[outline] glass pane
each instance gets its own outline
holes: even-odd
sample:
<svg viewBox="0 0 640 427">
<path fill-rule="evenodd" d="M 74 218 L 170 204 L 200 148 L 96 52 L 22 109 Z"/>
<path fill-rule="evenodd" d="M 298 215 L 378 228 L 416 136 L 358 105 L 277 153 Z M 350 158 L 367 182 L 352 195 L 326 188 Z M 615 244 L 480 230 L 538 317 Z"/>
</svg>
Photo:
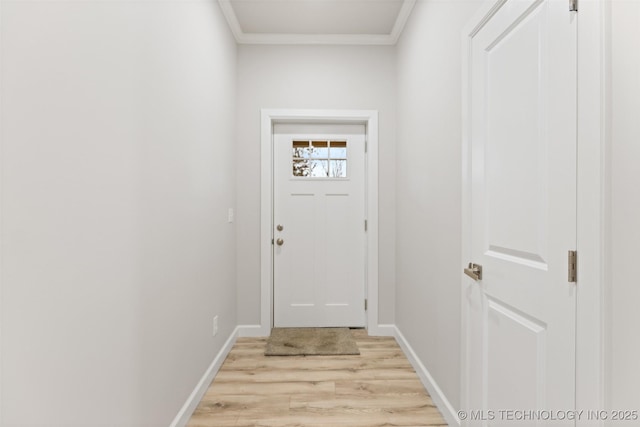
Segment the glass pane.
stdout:
<svg viewBox="0 0 640 427">
<path fill-rule="evenodd" d="M 329 166 L 327 160 L 309 160 L 310 166 L 310 175 L 307 176 L 325 178 L 329 176 Z"/>
<path fill-rule="evenodd" d="M 328 141 L 312 141 L 312 145 L 311 156 L 313 158 L 323 158 L 325 159 L 329 157 L 328 152 Z"/>
<path fill-rule="evenodd" d="M 310 163 L 309 165 L 309 160 L 303 159 L 293 159 L 293 176 L 304 177 L 310 176 L 311 170 Z"/>
<path fill-rule="evenodd" d="M 309 145 L 309 141 L 293 141 L 292 145 L 293 147 L 293 158 L 311 158 L 311 149 Z"/>
<path fill-rule="evenodd" d="M 310 150 L 307 146 L 307 148 L 293 148 L 293 157 L 296 158 L 310 158 Z"/>
<path fill-rule="evenodd" d="M 343 178 L 347 177 L 347 160 L 330 160 L 330 177 Z"/>
<path fill-rule="evenodd" d="M 338 158 L 345 159 L 347 158 L 347 145 L 346 141 L 331 141 L 330 146 L 330 157 L 334 159 Z"/>
</svg>

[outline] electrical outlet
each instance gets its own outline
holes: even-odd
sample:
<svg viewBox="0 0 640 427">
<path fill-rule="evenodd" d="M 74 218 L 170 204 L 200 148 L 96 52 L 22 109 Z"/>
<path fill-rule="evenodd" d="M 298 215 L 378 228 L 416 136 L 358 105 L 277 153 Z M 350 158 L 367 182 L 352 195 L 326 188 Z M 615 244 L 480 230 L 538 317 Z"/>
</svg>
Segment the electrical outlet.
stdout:
<svg viewBox="0 0 640 427">
<path fill-rule="evenodd" d="M 216 314 L 213 319 L 213 336 L 216 336 L 218 332 L 218 317 Z"/>
<path fill-rule="evenodd" d="M 228 221 L 229 223 L 233 223 L 235 218 L 234 211 L 234 209 L 233 208 L 229 208 L 228 211 Z"/>
</svg>

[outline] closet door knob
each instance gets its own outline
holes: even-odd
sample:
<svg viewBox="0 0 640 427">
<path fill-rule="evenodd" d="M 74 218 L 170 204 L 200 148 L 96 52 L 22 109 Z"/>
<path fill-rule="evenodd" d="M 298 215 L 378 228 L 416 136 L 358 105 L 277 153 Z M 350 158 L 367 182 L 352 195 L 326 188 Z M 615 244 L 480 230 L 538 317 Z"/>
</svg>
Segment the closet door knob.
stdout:
<svg viewBox="0 0 640 427">
<path fill-rule="evenodd" d="M 469 267 L 464 269 L 464 273 L 476 281 L 481 280 L 482 280 L 482 266 L 477 264 L 469 263 Z"/>
</svg>

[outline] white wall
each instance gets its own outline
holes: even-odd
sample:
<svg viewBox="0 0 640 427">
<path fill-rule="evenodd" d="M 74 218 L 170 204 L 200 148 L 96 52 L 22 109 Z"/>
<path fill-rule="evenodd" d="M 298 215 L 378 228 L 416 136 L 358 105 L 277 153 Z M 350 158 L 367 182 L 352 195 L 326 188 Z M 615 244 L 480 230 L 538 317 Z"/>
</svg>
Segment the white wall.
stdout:
<svg viewBox="0 0 640 427">
<path fill-rule="evenodd" d="M 2 2 L 2 160 L 2 424 L 8 426 L 168 426 L 236 324 L 235 239 L 233 225 L 227 223 L 227 208 L 234 205 L 234 113 L 236 47 L 216 2 L 74 2 L 53 0 L 45 2 Z M 220 315 L 220 334 L 212 338 L 212 316 Z"/>
<path fill-rule="evenodd" d="M 611 3 L 611 65 L 611 156 L 609 161 L 611 182 L 610 215 L 611 227 L 610 244 L 611 276 L 607 335 L 607 404 L 610 409 L 621 410 L 640 410 L 640 341 L 638 337 L 640 289 L 638 282 L 638 260 L 640 253 L 640 192 L 637 187 L 640 180 L 640 74 L 640 1 L 616 1 Z"/>
<path fill-rule="evenodd" d="M 379 227 L 379 323 L 394 323 L 395 240 L 394 236 L 395 206 L 395 56 L 393 47 L 343 46 L 258 46 L 242 45 L 238 52 L 237 150 L 237 244 L 238 314 L 239 324 L 252 325 L 260 324 L 260 112 L 261 108 L 282 108 L 373 109 L 379 111 Z"/>
<path fill-rule="evenodd" d="M 396 324 L 454 408 L 460 406 L 460 315 L 461 188 L 461 30 L 481 3 L 476 1 L 418 1 L 398 46 L 398 95 L 397 182 Z"/>
</svg>

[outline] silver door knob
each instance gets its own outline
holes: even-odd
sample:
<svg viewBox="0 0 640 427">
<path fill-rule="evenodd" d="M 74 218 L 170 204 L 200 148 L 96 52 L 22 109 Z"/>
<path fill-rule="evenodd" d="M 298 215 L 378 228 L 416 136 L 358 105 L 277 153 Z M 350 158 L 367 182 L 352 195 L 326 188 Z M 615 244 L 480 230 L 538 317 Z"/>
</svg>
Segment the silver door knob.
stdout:
<svg viewBox="0 0 640 427">
<path fill-rule="evenodd" d="M 280 238 L 279 237 L 276 241 L 276 243 L 278 246 L 282 246 L 284 242 L 284 240 Z"/>
<path fill-rule="evenodd" d="M 277 225 L 277 227 L 276 227 L 278 231 L 282 231 L 283 230 L 283 226 L 281 225 Z"/>
</svg>

